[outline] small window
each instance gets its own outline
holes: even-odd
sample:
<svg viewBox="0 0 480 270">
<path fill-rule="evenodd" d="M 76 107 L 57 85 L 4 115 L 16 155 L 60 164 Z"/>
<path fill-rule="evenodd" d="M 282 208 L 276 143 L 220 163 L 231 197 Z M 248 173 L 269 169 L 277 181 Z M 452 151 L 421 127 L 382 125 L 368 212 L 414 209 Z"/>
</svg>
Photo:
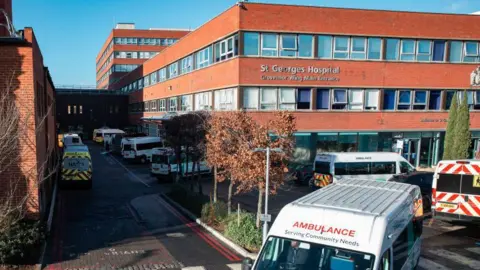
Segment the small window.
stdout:
<svg viewBox="0 0 480 270">
<path fill-rule="evenodd" d="M 67 108 L 67 113 L 70 114 L 71 114 L 71 105 L 68 105 Z"/>
<path fill-rule="evenodd" d="M 333 92 L 333 100 L 332 109 L 338 110 L 342 110 L 346 109 L 347 105 L 347 90 L 343 89 L 334 89 Z"/>
<path fill-rule="evenodd" d="M 332 36 L 318 36 L 318 57 L 322 59 L 331 59 L 332 57 Z"/>
<path fill-rule="evenodd" d="M 349 110 L 362 110 L 363 108 L 363 94 L 364 94 L 363 90 L 355 89 L 353 90 L 349 90 L 349 94 L 348 101 L 349 102 L 348 107 Z"/>
<path fill-rule="evenodd" d="M 408 173 L 413 171 L 413 169 L 411 165 L 408 162 L 402 161 L 400 163 L 400 173 Z"/>
<path fill-rule="evenodd" d="M 294 110 L 295 108 L 295 99 L 296 101 L 295 94 L 295 88 L 280 88 L 279 90 L 280 96 L 279 109 L 282 110 Z"/>
<path fill-rule="evenodd" d="M 410 110 L 411 108 L 411 90 L 402 90 L 398 91 L 398 102 L 397 109 L 400 110 Z"/>
<path fill-rule="evenodd" d="M 427 61 L 431 61 L 432 49 L 431 41 L 429 40 L 421 40 L 417 41 L 417 61 L 421 61 L 425 62 Z"/>
<path fill-rule="evenodd" d="M 262 56 L 278 56 L 277 34 L 262 34 L 261 38 L 262 48 Z"/>
<path fill-rule="evenodd" d="M 77 107 L 75 104 L 73 107 L 73 114 L 77 114 Z"/>
<path fill-rule="evenodd" d="M 336 59 L 344 59 L 348 58 L 349 42 L 349 38 L 347 37 L 343 37 L 337 36 L 335 37 L 334 38 L 334 53 L 333 57 Z"/>
<path fill-rule="evenodd" d="M 379 38 L 368 38 L 368 59 L 373 60 L 380 60 L 381 58 L 381 39 Z"/>
<path fill-rule="evenodd" d="M 260 109 L 263 110 L 274 110 L 276 109 L 277 99 L 277 93 L 276 88 L 263 88 L 261 89 L 260 98 Z"/>
<path fill-rule="evenodd" d="M 442 62 L 444 61 L 445 47 L 445 41 L 434 41 L 433 44 L 433 61 L 438 62 Z"/>
<path fill-rule="evenodd" d="M 280 55 L 286 57 L 295 57 L 297 52 L 297 35 L 292 35 L 284 34 L 280 36 L 280 47 L 281 45 Z"/>
<path fill-rule="evenodd" d="M 383 105 L 383 109 L 386 110 L 393 110 L 395 109 L 396 95 L 396 91 L 394 90 L 384 90 Z"/>
<path fill-rule="evenodd" d="M 316 105 L 316 109 L 319 110 L 327 110 L 329 109 L 330 99 L 330 90 L 328 89 L 317 89 Z"/>
<path fill-rule="evenodd" d="M 452 41 L 450 42 L 449 61 L 452 62 L 461 62 L 462 60 L 462 45 L 463 43 L 459 41 Z"/>
<path fill-rule="evenodd" d="M 83 114 L 83 105 L 79 105 L 79 114 Z"/>
<path fill-rule="evenodd" d="M 313 36 L 311 35 L 299 35 L 298 38 L 298 56 L 301 57 L 309 58 L 313 57 Z"/>
<path fill-rule="evenodd" d="M 250 56 L 258 56 L 259 54 L 259 42 L 260 34 L 258 33 L 251 32 L 248 32 L 244 33 L 244 54 Z"/>
<path fill-rule="evenodd" d="M 437 90 L 435 91 L 430 91 L 429 108 L 429 110 L 440 110 L 441 106 L 441 91 Z"/>
<path fill-rule="evenodd" d="M 365 90 L 365 110 L 377 110 L 378 108 L 379 90 Z"/>
<path fill-rule="evenodd" d="M 309 110 L 310 108 L 311 89 L 298 89 L 298 94 L 297 109 L 302 110 Z"/>
<path fill-rule="evenodd" d="M 427 105 L 427 91 L 421 91 L 417 90 L 415 91 L 414 92 L 414 100 L 413 109 L 416 110 L 425 110 Z"/>
<path fill-rule="evenodd" d="M 399 50 L 400 40 L 398 39 L 386 39 L 386 54 L 385 56 L 387 61 L 394 61 L 399 59 Z"/>
<path fill-rule="evenodd" d="M 407 61 L 411 61 L 415 60 L 415 40 L 410 40 L 404 39 L 406 40 L 401 40 L 401 49 L 400 60 Z"/>
<path fill-rule="evenodd" d="M 479 55 L 478 48 L 479 50 L 478 42 L 465 42 L 464 45 L 464 57 L 463 62 L 477 62 L 479 61 L 478 57 Z"/>
<path fill-rule="evenodd" d="M 356 37 L 352 37 L 351 40 L 352 45 L 351 48 L 351 59 L 365 59 L 366 57 L 366 38 Z"/>
</svg>

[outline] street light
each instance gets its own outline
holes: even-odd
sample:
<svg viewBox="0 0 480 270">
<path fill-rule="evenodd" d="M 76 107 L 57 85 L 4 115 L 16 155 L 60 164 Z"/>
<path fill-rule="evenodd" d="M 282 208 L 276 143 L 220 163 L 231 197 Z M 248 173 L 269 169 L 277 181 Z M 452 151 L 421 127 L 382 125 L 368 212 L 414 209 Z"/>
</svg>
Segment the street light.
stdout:
<svg viewBox="0 0 480 270">
<path fill-rule="evenodd" d="M 266 240 L 268 231 L 268 221 L 269 223 L 268 214 L 268 205 L 269 183 L 269 178 L 270 156 L 270 151 L 280 153 L 284 152 L 279 148 L 272 148 L 268 147 L 266 148 L 256 148 L 255 147 L 254 152 L 266 152 L 266 171 L 265 176 L 266 180 L 265 197 L 265 209 L 263 217 L 264 224 L 263 229 L 263 244 Z"/>
</svg>

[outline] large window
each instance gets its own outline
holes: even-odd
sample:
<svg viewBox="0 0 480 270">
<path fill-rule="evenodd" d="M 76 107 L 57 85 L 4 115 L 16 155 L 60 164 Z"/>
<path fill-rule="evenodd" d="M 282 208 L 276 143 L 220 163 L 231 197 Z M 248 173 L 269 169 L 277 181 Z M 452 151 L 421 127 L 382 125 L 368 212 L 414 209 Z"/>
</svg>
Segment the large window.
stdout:
<svg viewBox="0 0 480 270">
<path fill-rule="evenodd" d="M 333 92 L 332 109 L 337 110 L 343 110 L 347 108 L 347 90 L 345 89 L 334 89 Z"/>
<path fill-rule="evenodd" d="M 407 61 L 414 61 L 415 59 L 415 40 L 411 40 L 403 39 L 405 40 L 401 40 L 401 45 L 400 47 L 401 51 L 400 56 L 400 60 Z"/>
<path fill-rule="evenodd" d="M 195 110 L 210 110 L 212 105 L 211 102 L 211 93 L 213 92 L 201 92 L 203 93 L 199 93 L 195 94 Z"/>
<path fill-rule="evenodd" d="M 278 56 L 278 49 L 277 34 L 267 34 L 265 33 L 261 35 L 261 52 L 262 56 Z"/>
<path fill-rule="evenodd" d="M 166 68 L 163 68 L 159 70 L 158 73 L 159 81 L 162 82 L 167 80 L 167 72 Z"/>
<path fill-rule="evenodd" d="M 174 62 L 176 63 L 173 63 L 169 65 L 169 69 L 168 78 L 174 78 L 178 76 L 178 62 Z"/>
<path fill-rule="evenodd" d="M 435 61 L 439 62 L 444 61 L 445 49 L 445 41 L 438 41 L 438 40 L 433 42 L 433 61 Z"/>
<path fill-rule="evenodd" d="M 169 100 L 169 104 L 168 111 L 173 112 L 173 111 L 177 111 L 177 105 L 178 99 L 177 97 L 173 97 L 168 99 Z"/>
<path fill-rule="evenodd" d="M 384 90 L 383 93 L 384 94 L 383 99 L 383 110 L 395 110 L 396 96 L 396 91 L 394 90 Z"/>
<path fill-rule="evenodd" d="M 318 36 L 318 57 L 322 59 L 328 59 L 332 58 L 332 36 Z"/>
<path fill-rule="evenodd" d="M 365 59 L 366 57 L 367 46 L 367 42 L 366 38 L 360 37 L 352 37 L 351 40 L 351 49 L 350 56 L 351 54 L 351 59 Z"/>
<path fill-rule="evenodd" d="M 294 88 L 280 88 L 279 91 L 279 109 L 282 110 L 295 110 L 296 94 L 295 96 L 296 89 Z"/>
<path fill-rule="evenodd" d="M 316 104 L 316 109 L 319 110 L 326 110 L 330 109 L 330 89 L 317 89 Z"/>
<path fill-rule="evenodd" d="M 430 91 L 429 108 L 429 110 L 440 110 L 441 108 L 441 91 Z"/>
<path fill-rule="evenodd" d="M 181 59 L 180 63 L 181 67 L 180 74 L 184 74 L 192 71 L 193 69 L 193 56 L 191 55 L 186 57 L 182 59 Z"/>
<path fill-rule="evenodd" d="M 289 57 L 296 57 L 297 55 L 297 37 L 296 35 L 288 34 L 283 34 L 281 35 L 280 36 L 280 56 Z"/>
<path fill-rule="evenodd" d="M 244 33 L 244 55 L 251 56 L 258 56 L 259 54 L 260 33 L 251 32 L 248 32 Z"/>
<path fill-rule="evenodd" d="M 399 58 L 399 52 L 400 40 L 398 39 L 392 39 L 388 38 L 390 39 L 386 39 L 386 52 L 385 54 L 386 60 L 398 60 Z"/>
<path fill-rule="evenodd" d="M 333 57 L 336 59 L 347 59 L 349 56 L 349 38 L 347 37 L 336 36 L 335 38 L 334 36 L 334 48 Z"/>
<path fill-rule="evenodd" d="M 190 95 L 183 95 L 185 96 L 181 96 L 181 111 L 191 111 L 193 110 L 192 97 L 194 96 Z"/>
<path fill-rule="evenodd" d="M 303 110 L 307 110 L 311 108 L 310 103 L 311 105 L 311 89 L 309 88 L 301 88 L 299 89 L 298 90 L 298 94 L 297 109 Z"/>
<path fill-rule="evenodd" d="M 150 74 L 150 85 L 153 85 L 157 83 L 157 72 L 154 72 Z"/>
<path fill-rule="evenodd" d="M 243 88 L 243 108 L 247 110 L 257 110 L 259 106 L 259 89 L 254 87 L 246 87 L 248 88 Z"/>
<path fill-rule="evenodd" d="M 215 62 L 217 62 L 225 60 L 233 57 L 238 54 L 238 35 L 234 35 L 219 42 L 215 44 Z"/>
<path fill-rule="evenodd" d="M 215 110 L 235 110 L 236 108 L 235 98 L 236 96 L 236 88 L 230 88 L 228 89 L 224 89 L 215 91 L 214 94 L 214 99 L 215 101 L 214 106 Z"/>
<path fill-rule="evenodd" d="M 159 102 L 159 111 L 166 111 L 167 106 L 166 105 L 166 99 L 160 99 Z"/>
<path fill-rule="evenodd" d="M 313 36 L 311 35 L 304 35 L 300 34 L 302 35 L 298 35 L 298 57 L 304 57 L 309 58 L 313 57 Z"/>
<path fill-rule="evenodd" d="M 275 110 L 277 107 L 277 88 L 261 88 L 260 95 L 260 109 L 263 110 Z"/>
<path fill-rule="evenodd" d="M 208 47 L 203 49 L 196 53 L 196 69 L 198 69 L 209 66 L 211 64 L 212 58 L 212 47 L 210 46 Z"/>
<path fill-rule="evenodd" d="M 469 42 L 464 42 L 464 55 L 463 62 L 479 62 L 479 46 L 478 42 L 468 41 Z"/>
<path fill-rule="evenodd" d="M 480 62 L 480 52 L 479 43 L 475 41 L 464 41 L 466 42 L 458 41 L 450 41 L 449 62 L 464 62 L 471 63 L 476 62 L 474 63 Z"/>
<path fill-rule="evenodd" d="M 382 48 L 381 43 L 381 39 L 379 38 L 368 38 L 368 59 L 375 60 L 380 60 L 381 58 L 381 50 Z"/>
<path fill-rule="evenodd" d="M 432 42 L 429 40 L 421 40 L 417 41 L 417 61 L 424 61 L 424 62 L 433 60 L 432 59 Z"/>
</svg>

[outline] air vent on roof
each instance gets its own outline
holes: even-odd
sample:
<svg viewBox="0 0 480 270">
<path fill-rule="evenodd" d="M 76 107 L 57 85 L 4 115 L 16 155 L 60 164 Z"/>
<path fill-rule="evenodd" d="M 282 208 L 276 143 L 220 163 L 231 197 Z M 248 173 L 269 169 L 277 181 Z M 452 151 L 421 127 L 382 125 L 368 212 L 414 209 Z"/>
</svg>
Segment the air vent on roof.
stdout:
<svg viewBox="0 0 480 270">
<path fill-rule="evenodd" d="M 117 23 L 115 29 L 135 29 L 135 24 L 133 23 Z"/>
</svg>

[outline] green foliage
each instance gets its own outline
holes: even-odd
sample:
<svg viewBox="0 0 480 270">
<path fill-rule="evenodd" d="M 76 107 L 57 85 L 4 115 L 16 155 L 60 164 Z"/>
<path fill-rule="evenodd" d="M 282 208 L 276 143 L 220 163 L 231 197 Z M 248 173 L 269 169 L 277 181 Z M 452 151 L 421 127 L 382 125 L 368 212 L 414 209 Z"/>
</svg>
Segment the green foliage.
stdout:
<svg viewBox="0 0 480 270">
<path fill-rule="evenodd" d="M 454 146 L 455 148 L 456 127 L 458 104 L 457 99 L 457 95 L 455 94 L 452 100 L 451 106 L 450 107 L 448 120 L 445 138 L 444 147 L 443 159 L 446 160 L 455 159 L 455 151 Z"/>
<path fill-rule="evenodd" d="M 167 196 L 184 207 L 195 215 L 200 217 L 202 212 L 202 207 L 205 203 L 209 202 L 209 198 L 204 195 L 199 195 L 198 193 L 190 191 L 190 190 L 179 184 L 177 184 L 172 186 L 171 190 L 167 194 Z"/>
<path fill-rule="evenodd" d="M 261 230 L 256 227 L 256 219 L 254 214 L 250 213 L 240 213 L 240 223 L 238 223 L 238 219 L 237 212 L 228 216 L 225 221 L 226 226 L 225 231 L 225 235 L 233 241 L 238 244 L 250 250 L 259 250 L 261 246 L 262 242 L 262 234 Z"/>
<path fill-rule="evenodd" d="M 204 204 L 202 208 L 201 217 L 202 221 L 208 224 L 214 224 L 222 222 L 227 216 L 228 212 L 228 209 L 227 204 L 222 201 L 219 201 L 215 202 L 211 202 Z"/>
<path fill-rule="evenodd" d="M 44 227 L 40 222 L 26 221 L 21 221 L 10 227 L 7 231 L 0 235 L 0 263 L 19 263 L 24 262 L 27 257 L 37 253 L 33 251 L 40 248 L 39 246 L 45 238 L 45 232 Z"/>
<path fill-rule="evenodd" d="M 457 110 L 456 117 L 455 130 L 454 147 L 451 151 L 453 159 L 466 159 L 470 157 L 469 150 L 471 143 L 470 120 L 470 114 L 468 104 L 467 95 L 466 90 L 463 95 L 463 99 L 459 106 Z"/>
</svg>

